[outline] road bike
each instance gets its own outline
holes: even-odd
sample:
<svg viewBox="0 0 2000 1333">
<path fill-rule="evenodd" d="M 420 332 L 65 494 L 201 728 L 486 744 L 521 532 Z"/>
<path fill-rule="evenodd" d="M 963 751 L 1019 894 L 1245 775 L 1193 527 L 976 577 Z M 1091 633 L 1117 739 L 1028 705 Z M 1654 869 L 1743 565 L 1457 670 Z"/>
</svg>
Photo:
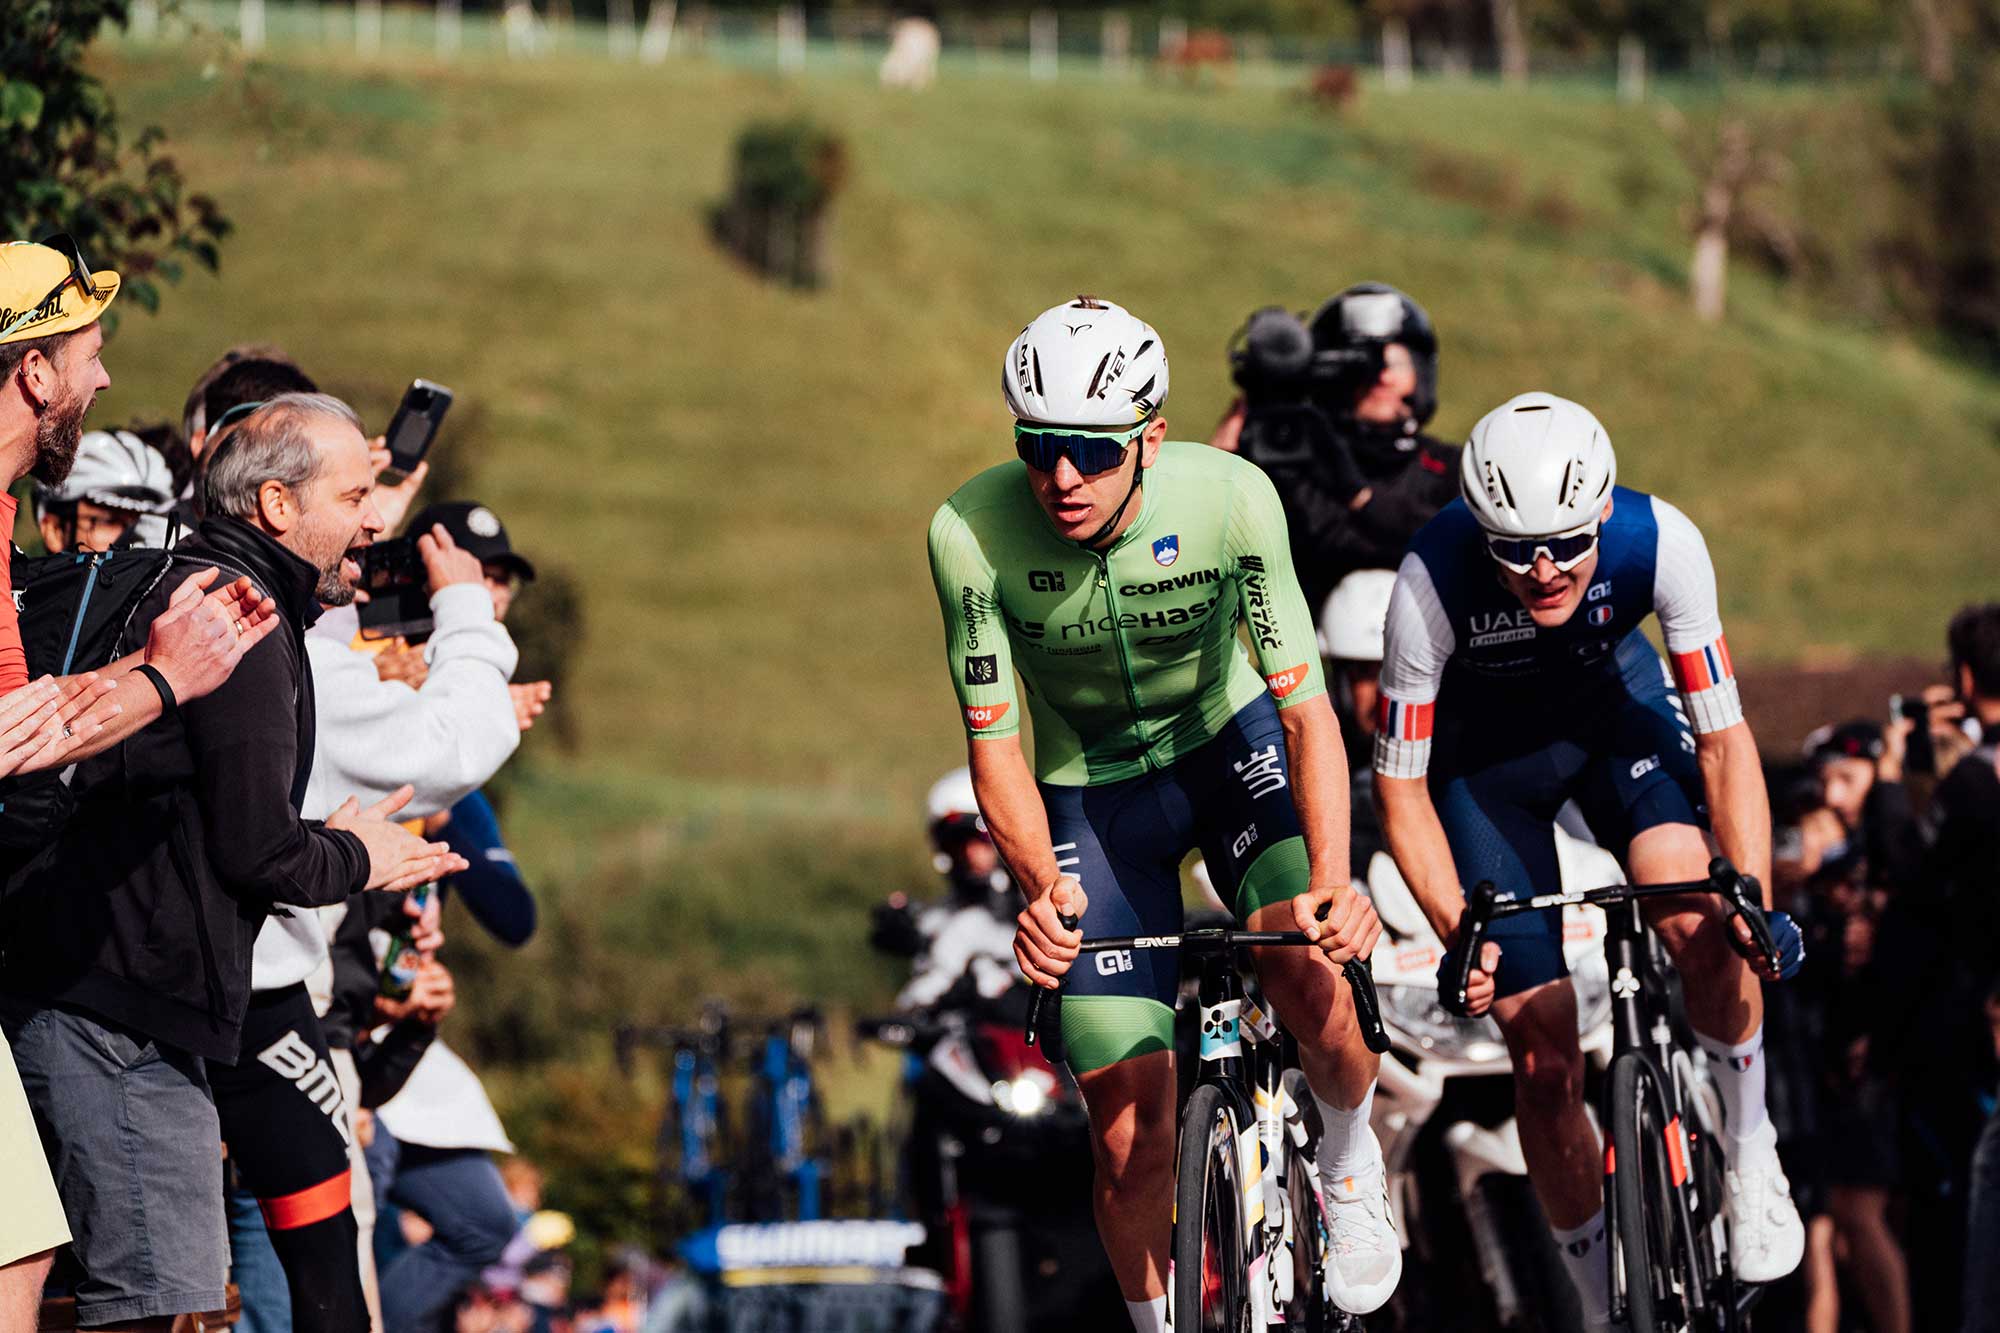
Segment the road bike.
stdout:
<svg viewBox="0 0 2000 1333">
<path fill-rule="evenodd" d="M 622 1023 L 613 1034 L 619 1067 L 629 1070 L 637 1048 L 644 1043 L 667 1048 L 671 1053 L 669 1097 L 656 1139 L 657 1179 L 664 1198 L 682 1197 L 694 1214 L 694 1226 L 716 1226 L 728 1219 L 731 1187 L 729 1110 L 721 1090 L 722 1070 L 729 1057 L 730 1039 L 728 1013 L 719 1000 L 704 1002 L 698 1027 L 692 1030 L 648 1028 Z"/>
<path fill-rule="evenodd" d="M 1290 1040 L 1244 978 L 1243 948 L 1317 945 L 1302 932 L 1213 928 L 1192 928 L 1170 936 L 1104 938 L 1082 942 L 1082 953 L 1162 949 L 1179 951 L 1183 968 L 1196 970 L 1200 1069 L 1180 1115 L 1168 1315 L 1177 1333 L 1243 1333 L 1275 1326 L 1329 1333 L 1361 1327 L 1331 1301 L 1325 1275 L 1333 1235 L 1318 1183 L 1319 1116 Z M 1365 1042 L 1378 1055 L 1390 1048 L 1368 966 L 1355 959 L 1343 965 Z M 1030 1012 L 1031 1036 L 1038 1017 Z"/>
<path fill-rule="evenodd" d="M 825 1025 L 817 1009 L 802 1006 L 785 1019 L 770 1024 L 760 1049 L 748 1109 L 746 1144 L 751 1155 L 745 1169 L 746 1216 L 753 1221 L 814 1221 L 822 1217 L 822 1184 L 827 1173 L 826 1149 L 828 1136 L 813 1067 L 814 1055 Z"/>
<path fill-rule="evenodd" d="M 1653 899 L 1702 894 L 1720 896 L 1729 914 L 1746 921 L 1756 949 L 1775 966 L 1778 958 L 1756 883 L 1718 856 L 1706 880 L 1509 896 L 1482 882 L 1469 897 L 1456 976 L 1444 979 L 1447 1000 L 1464 1013 L 1474 967 L 1491 923 L 1509 916 L 1587 903 L 1604 909 L 1608 927 L 1604 944 L 1612 997 L 1613 1048 L 1601 1117 L 1610 1134 L 1605 1159 L 1606 1226 L 1612 1261 L 1612 1321 L 1629 1324 L 1631 1333 L 1734 1333 L 1747 1327 L 1748 1311 L 1763 1288 L 1737 1282 L 1730 1257 L 1718 1104 L 1690 1039 L 1673 1014 L 1674 976 L 1645 920 L 1641 904 Z"/>
</svg>

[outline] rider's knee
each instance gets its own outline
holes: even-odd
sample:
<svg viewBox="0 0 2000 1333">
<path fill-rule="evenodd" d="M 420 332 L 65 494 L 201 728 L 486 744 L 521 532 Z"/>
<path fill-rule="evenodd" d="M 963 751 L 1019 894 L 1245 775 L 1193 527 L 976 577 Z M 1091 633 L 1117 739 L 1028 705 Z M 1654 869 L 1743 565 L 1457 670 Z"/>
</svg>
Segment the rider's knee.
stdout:
<svg viewBox="0 0 2000 1333">
<path fill-rule="evenodd" d="M 1584 1077 L 1584 1057 L 1574 1043 L 1565 1048 L 1560 1044 L 1549 1046 L 1531 1046 L 1519 1052 L 1516 1061 L 1516 1085 L 1521 1100 L 1541 1109 L 1554 1109 L 1582 1102 Z"/>
</svg>

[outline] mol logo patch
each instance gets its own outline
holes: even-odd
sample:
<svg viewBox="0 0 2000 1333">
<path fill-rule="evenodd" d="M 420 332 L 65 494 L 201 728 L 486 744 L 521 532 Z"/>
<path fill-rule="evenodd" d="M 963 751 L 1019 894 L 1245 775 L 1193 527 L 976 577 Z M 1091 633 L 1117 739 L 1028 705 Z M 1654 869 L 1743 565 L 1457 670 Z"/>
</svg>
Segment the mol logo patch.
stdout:
<svg viewBox="0 0 2000 1333">
<path fill-rule="evenodd" d="M 984 705 L 964 706 L 963 710 L 967 726 L 974 731 L 982 730 L 1000 721 L 1011 706 L 1005 702 L 993 705 Z"/>
<path fill-rule="evenodd" d="M 1283 700 L 1308 678 L 1308 665 L 1303 663 L 1266 677 L 1267 686 L 1275 699 Z"/>
<path fill-rule="evenodd" d="M 1161 567 L 1169 567 L 1176 563 L 1180 555 L 1178 534 L 1170 534 L 1155 541 L 1152 545 L 1153 558 Z"/>
</svg>

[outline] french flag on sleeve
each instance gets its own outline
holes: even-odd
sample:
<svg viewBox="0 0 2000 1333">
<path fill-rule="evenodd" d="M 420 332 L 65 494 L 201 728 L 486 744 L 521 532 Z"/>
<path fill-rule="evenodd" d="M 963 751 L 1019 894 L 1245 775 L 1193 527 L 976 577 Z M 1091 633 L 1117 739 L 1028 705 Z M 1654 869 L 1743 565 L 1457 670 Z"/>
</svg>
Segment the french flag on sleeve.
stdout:
<svg viewBox="0 0 2000 1333">
<path fill-rule="evenodd" d="M 1374 764 L 1377 772 L 1390 777 L 1421 777 L 1427 770 L 1432 741 L 1435 702 L 1416 703 L 1394 699 L 1385 693 L 1380 697 Z"/>
<path fill-rule="evenodd" d="M 1713 641 L 1690 651 L 1670 651 L 1672 673 L 1696 731 L 1702 733 L 1718 732 L 1743 720 L 1738 686 L 1724 636 L 1718 635 Z"/>
</svg>

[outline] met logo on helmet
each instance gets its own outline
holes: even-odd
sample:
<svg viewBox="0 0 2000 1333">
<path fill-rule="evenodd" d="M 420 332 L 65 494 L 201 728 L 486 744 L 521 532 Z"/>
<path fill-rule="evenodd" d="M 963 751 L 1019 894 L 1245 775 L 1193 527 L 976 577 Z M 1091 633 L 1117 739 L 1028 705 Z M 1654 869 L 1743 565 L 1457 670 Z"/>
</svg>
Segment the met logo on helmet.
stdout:
<svg viewBox="0 0 2000 1333">
<path fill-rule="evenodd" d="M 1164 567 L 1170 567 L 1177 561 L 1180 553 L 1178 534 L 1170 534 L 1155 541 L 1152 545 L 1152 553 L 1156 563 Z"/>
</svg>

